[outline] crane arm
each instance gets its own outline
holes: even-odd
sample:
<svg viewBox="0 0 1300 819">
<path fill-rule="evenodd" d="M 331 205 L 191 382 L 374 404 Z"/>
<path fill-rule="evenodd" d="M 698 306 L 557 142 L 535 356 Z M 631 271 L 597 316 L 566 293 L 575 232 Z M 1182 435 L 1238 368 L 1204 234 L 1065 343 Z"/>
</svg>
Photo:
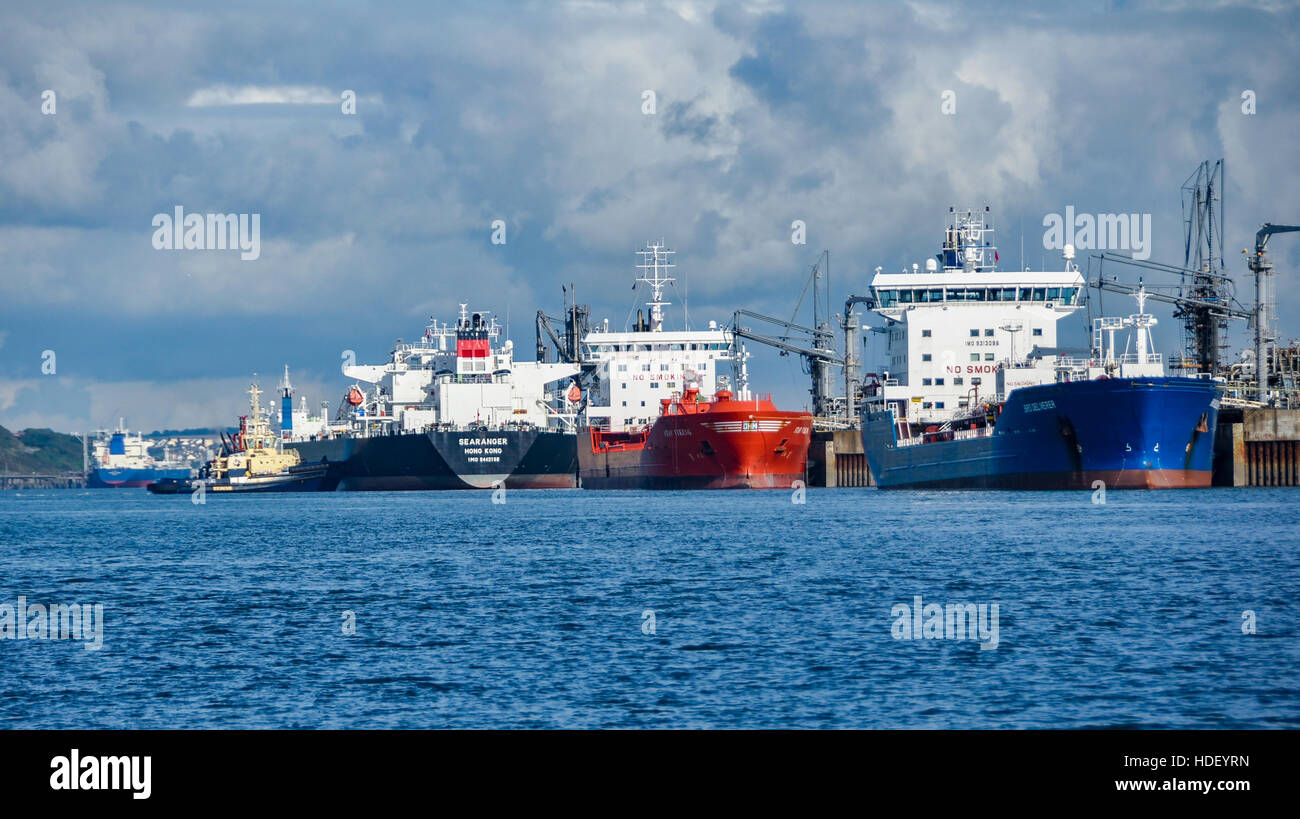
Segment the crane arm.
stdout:
<svg viewBox="0 0 1300 819">
<path fill-rule="evenodd" d="M 850 295 L 845 302 L 843 315 L 846 322 L 854 305 L 859 304 L 863 304 L 868 305 L 870 309 L 875 307 L 876 302 L 874 297 Z"/>
<path fill-rule="evenodd" d="M 810 328 L 781 319 L 752 311 L 742 309 L 734 312 L 735 320 L 742 316 L 769 323 L 794 331 L 805 333 L 809 335 L 815 335 L 817 331 Z"/>
<path fill-rule="evenodd" d="M 1253 317 L 1253 311 L 1247 311 L 1227 306 L 1222 303 L 1166 294 L 1147 289 L 1145 293 L 1148 300 L 1171 304 L 1182 307 L 1204 308 L 1212 312 L 1232 318 L 1249 319 Z M 1095 289 L 1132 295 L 1137 292 L 1139 288 L 1117 282 L 1100 279 L 1089 285 Z"/>
<path fill-rule="evenodd" d="M 1256 234 L 1256 242 L 1255 247 L 1257 255 L 1263 253 L 1266 247 L 1269 237 L 1274 234 L 1300 231 L 1300 226 L 1280 225 L 1274 225 L 1270 223 L 1264 223 Z"/>
<path fill-rule="evenodd" d="M 538 361 L 541 362 L 544 351 L 544 346 L 541 341 L 540 333 L 543 332 L 547 335 L 555 346 L 557 351 L 557 357 L 563 360 L 567 358 L 564 350 L 564 346 L 550 323 L 553 320 L 558 320 L 544 314 L 540 309 L 537 313 L 536 325 L 539 331 L 538 346 Z"/>
<path fill-rule="evenodd" d="M 841 365 L 845 362 L 842 357 L 828 351 L 803 347 L 790 343 L 785 340 L 763 335 L 737 326 L 732 328 L 732 333 L 735 337 L 757 342 L 769 346 L 809 358 L 819 359 L 832 364 Z"/>
</svg>

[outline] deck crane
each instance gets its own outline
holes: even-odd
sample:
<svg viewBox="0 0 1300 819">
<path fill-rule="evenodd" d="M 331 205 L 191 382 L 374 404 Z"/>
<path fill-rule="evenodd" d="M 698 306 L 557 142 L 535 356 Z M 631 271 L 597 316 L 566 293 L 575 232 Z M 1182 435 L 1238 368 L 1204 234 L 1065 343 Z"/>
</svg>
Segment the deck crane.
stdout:
<svg viewBox="0 0 1300 819">
<path fill-rule="evenodd" d="M 576 287 L 572 283 L 566 288 L 562 287 L 565 301 L 564 318 L 549 316 L 539 309 L 536 315 L 536 361 L 545 363 L 548 358 L 547 338 L 554 345 L 558 362 L 581 363 L 582 357 L 580 347 L 583 338 L 589 333 L 590 309 L 588 305 L 576 303 Z M 562 338 L 552 326 L 552 322 L 558 323 L 563 322 L 564 334 Z"/>
<path fill-rule="evenodd" d="M 1260 401 L 1264 401 L 1268 389 L 1271 364 L 1276 358 L 1277 335 L 1276 324 L 1277 317 L 1275 283 L 1273 277 L 1273 266 L 1266 253 L 1269 237 L 1275 234 L 1300 231 L 1300 226 L 1278 225 L 1264 223 L 1256 234 L 1254 255 L 1248 256 L 1248 266 L 1255 276 L 1256 301 L 1255 340 L 1255 355 L 1258 397 Z"/>
</svg>

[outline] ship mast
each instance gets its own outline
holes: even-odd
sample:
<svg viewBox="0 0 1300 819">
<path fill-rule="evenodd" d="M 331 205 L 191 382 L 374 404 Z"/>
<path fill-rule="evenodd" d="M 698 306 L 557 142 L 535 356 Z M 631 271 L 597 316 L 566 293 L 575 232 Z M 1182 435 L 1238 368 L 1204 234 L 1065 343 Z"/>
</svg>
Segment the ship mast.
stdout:
<svg viewBox="0 0 1300 819">
<path fill-rule="evenodd" d="M 650 284 L 653 292 L 652 299 L 647 303 L 650 308 L 651 331 L 658 332 L 662 331 L 663 315 L 663 307 L 672 304 L 663 300 L 663 290 L 666 284 L 675 282 L 675 278 L 668 276 L 666 272 L 676 266 L 668 259 L 676 252 L 665 248 L 661 238 L 660 243 L 648 243 L 646 249 L 637 251 L 643 258 L 642 263 L 637 265 L 638 269 L 645 271 L 636 281 Z"/>
</svg>

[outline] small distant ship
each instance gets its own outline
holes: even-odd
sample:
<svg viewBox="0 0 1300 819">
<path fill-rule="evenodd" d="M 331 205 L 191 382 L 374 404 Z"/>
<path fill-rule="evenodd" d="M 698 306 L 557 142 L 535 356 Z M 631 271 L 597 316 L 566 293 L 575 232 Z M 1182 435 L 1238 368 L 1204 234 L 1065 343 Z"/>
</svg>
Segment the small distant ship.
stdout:
<svg viewBox="0 0 1300 819">
<path fill-rule="evenodd" d="M 260 405 L 261 390 L 256 383 L 249 388 L 250 414 L 240 417 L 238 431 L 227 441 L 224 435 L 221 454 L 200 469 L 197 483 L 202 483 L 207 491 L 217 494 L 263 492 L 293 492 L 330 490 L 336 487 L 329 474 L 331 466 L 327 460 L 305 464 L 298 452 L 281 448 L 267 416 Z M 153 494 L 171 494 L 190 493 L 197 488 L 195 480 L 168 478 L 149 484 L 147 489 Z"/>
<path fill-rule="evenodd" d="M 927 262 L 926 272 L 877 273 L 872 282 L 874 310 L 888 320 L 888 355 L 895 366 L 865 399 L 861 411 L 863 446 L 878 487 L 1052 489 L 1209 487 L 1219 400 L 1213 380 L 1165 377 L 1162 355 L 1153 352 L 1150 331 L 1157 318 L 1145 312 L 1145 291 L 1137 291 L 1137 314 L 1094 319 L 1092 349 L 1071 350 L 1056 346 L 1056 322 L 1079 309 L 1084 283 L 1067 244 L 1064 272 L 998 271 L 992 228 L 984 214 L 969 211 L 952 214 L 941 254 Z M 1115 332 L 1129 329 L 1131 351 L 1115 354 Z"/>
<path fill-rule="evenodd" d="M 769 396 L 752 396 L 747 388 L 746 353 L 729 332 L 710 321 L 708 329 L 669 331 L 663 328 L 664 288 L 675 279 L 669 276 L 673 251 L 653 242 L 641 251 L 643 275 L 636 281 L 650 286 L 649 319 L 639 309 L 636 326 L 629 332 L 611 332 L 607 324 L 583 338 L 584 364 L 595 373 L 585 408 L 586 425 L 581 432 L 578 450 L 579 475 L 583 487 L 593 489 L 689 489 L 788 488 L 804 478 L 813 420 L 810 413 L 778 410 Z M 716 373 L 716 364 L 729 361 L 738 389 L 733 393 L 727 376 Z"/>
<path fill-rule="evenodd" d="M 419 341 L 396 344 L 386 365 L 345 365 L 344 374 L 353 379 L 332 421 L 313 419 L 292 406 L 292 388 L 285 379 L 281 425 L 286 451 L 298 452 L 306 463 L 326 459 L 335 466 L 338 488 L 345 491 L 559 488 L 577 487 L 576 423 L 568 395 L 580 367 L 576 364 L 515 361 L 513 341 L 502 339 L 502 329 L 494 316 L 462 306 L 454 326 L 431 319 Z"/>
<path fill-rule="evenodd" d="M 164 479 L 184 479 L 192 475 L 192 471 L 188 464 L 171 457 L 167 452 L 160 461 L 149 454 L 148 445 L 140 432 L 132 433 L 126 429 L 124 419 L 120 419 L 116 430 L 99 430 L 92 445 L 92 461 L 87 472 L 87 486 L 93 488 L 143 488 L 153 482 Z"/>
</svg>

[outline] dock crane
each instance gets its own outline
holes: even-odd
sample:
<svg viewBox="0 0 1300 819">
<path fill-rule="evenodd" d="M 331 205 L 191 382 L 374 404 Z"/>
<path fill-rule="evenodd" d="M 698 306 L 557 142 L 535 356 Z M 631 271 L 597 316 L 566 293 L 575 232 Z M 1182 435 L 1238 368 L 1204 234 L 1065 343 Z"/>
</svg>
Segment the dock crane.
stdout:
<svg viewBox="0 0 1300 819">
<path fill-rule="evenodd" d="M 1143 289 L 1148 300 L 1174 305 L 1178 310 L 1186 312 L 1199 311 L 1215 320 L 1239 319 L 1249 321 L 1255 316 L 1254 312 L 1226 299 L 1182 294 L 1183 285 L 1152 285 L 1143 283 L 1140 279 L 1137 285 L 1121 282 L 1116 278 L 1106 278 L 1104 266 L 1107 261 L 1120 263 L 1157 271 L 1182 274 L 1195 272 L 1181 267 L 1154 262 L 1135 260 L 1130 257 L 1104 252 L 1092 254 L 1089 263 L 1091 269 L 1091 259 L 1099 259 L 1099 271 L 1096 278 L 1089 277 L 1088 286 L 1096 290 L 1134 295 Z M 1217 373 L 1216 347 L 1205 347 L 1203 353 L 1208 359 L 1199 363 L 1205 372 Z M 1161 290 L 1177 290 L 1181 292 L 1167 293 Z"/>
<path fill-rule="evenodd" d="M 1264 401 L 1269 385 L 1270 363 L 1276 359 L 1277 334 L 1276 325 L 1277 315 L 1275 284 L 1273 277 L 1274 268 L 1266 253 L 1269 237 L 1276 234 L 1300 231 L 1300 226 L 1278 225 L 1264 223 L 1256 234 L 1254 254 L 1247 257 L 1248 268 L 1255 274 L 1256 301 L 1255 336 L 1255 365 L 1259 400 Z"/>
<path fill-rule="evenodd" d="M 829 251 L 824 251 L 813 266 L 789 321 L 744 309 L 733 312 L 731 331 L 734 340 L 750 340 L 779 349 L 784 357 L 793 354 L 801 356 L 812 379 L 811 393 L 814 417 L 823 419 L 834 415 L 834 399 L 832 395 L 831 366 L 845 366 L 845 359 L 834 351 L 834 331 L 825 313 L 829 313 L 829 298 L 823 296 L 824 280 L 829 271 Z M 793 322 L 811 285 L 813 292 L 813 328 Z M 784 332 L 759 332 L 742 324 L 742 319 L 751 319 L 779 328 Z"/>
<path fill-rule="evenodd" d="M 731 332 L 733 338 L 753 341 L 778 349 L 784 357 L 794 353 L 802 357 L 812 378 L 812 396 L 813 414 L 818 418 L 827 418 L 833 414 L 830 371 L 830 366 L 844 366 L 846 360 L 832 349 L 834 339 L 828 324 L 823 331 L 752 311 L 742 309 L 734 311 Z M 776 334 L 758 332 L 742 324 L 742 319 L 750 319 L 780 327 L 784 332 Z"/>
<path fill-rule="evenodd" d="M 852 426 L 856 418 L 855 396 L 860 386 L 857 382 L 859 358 L 854 349 L 854 341 L 860 326 L 854 313 L 855 305 L 864 304 L 874 308 L 875 298 L 851 295 L 846 300 L 838 325 L 845 335 L 843 355 L 835 351 L 835 336 L 829 315 L 829 296 L 824 281 L 829 271 L 829 251 L 824 251 L 810 272 L 791 319 L 787 320 L 743 309 L 734 312 L 731 328 L 733 338 L 753 341 L 778 349 L 783 356 L 798 355 L 804 359 L 807 372 L 811 375 L 813 413 L 819 419 L 830 419 L 836 415 L 832 384 L 831 367 L 844 368 L 845 398 L 844 409 L 846 422 Z M 814 318 L 812 327 L 796 323 L 795 319 L 810 286 L 813 291 Z M 771 332 L 761 332 L 741 323 L 744 318 L 774 326 Z"/>
</svg>

